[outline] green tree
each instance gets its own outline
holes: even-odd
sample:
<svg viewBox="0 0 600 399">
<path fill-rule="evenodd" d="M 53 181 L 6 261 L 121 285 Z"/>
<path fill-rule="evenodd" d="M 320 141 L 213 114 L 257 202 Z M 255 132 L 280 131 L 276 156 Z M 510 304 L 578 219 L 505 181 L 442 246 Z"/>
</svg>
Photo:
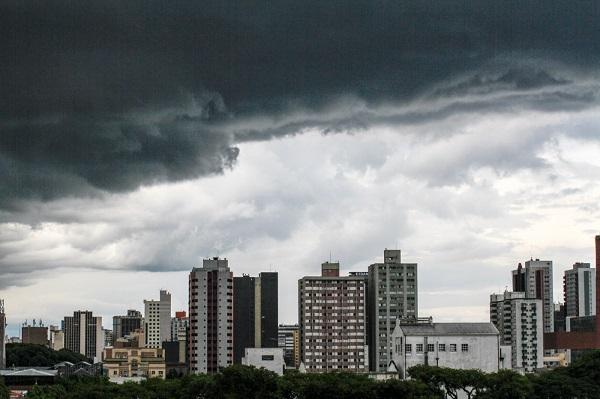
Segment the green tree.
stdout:
<svg viewBox="0 0 600 399">
<path fill-rule="evenodd" d="M 477 395 L 478 399 L 482 398 L 487 399 L 526 399 L 531 397 L 532 393 L 532 385 L 528 379 L 528 378 L 510 370 L 500 370 L 499 372 L 486 375 L 484 385 L 485 383 L 485 389 Z"/>
</svg>

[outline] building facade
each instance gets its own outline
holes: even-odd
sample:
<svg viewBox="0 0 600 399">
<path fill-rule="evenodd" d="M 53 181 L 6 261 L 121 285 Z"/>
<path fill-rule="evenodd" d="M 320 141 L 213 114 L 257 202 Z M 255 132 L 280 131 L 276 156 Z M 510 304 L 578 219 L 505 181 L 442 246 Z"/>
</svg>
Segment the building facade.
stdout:
<svg viewBox="0 0 600 399">
<path fill-rule="evenodd" d="M 189 327 L 189 319 L 185 311 L 175 311 L 175 317 L 171 318 L 171 330 L 170 341 L 178 341 L 182 339 L 187 340 L 187 336 Z"/>
<path fill-rule="evenodd" d="M 394 330 L 397 319 L 416 319 L 418 315 L 418 290 L 417 263 L 401 263 L 401 250 L 392 250 L 384 249 L 384 263 L 376 263 L 369 266 L 368 279 L 369 338 L 371 371 L 382 372 L 387 370 L 391 358 L 392 350 L 391 335 Z"/>
<path fill-rule="evenodd" d="M 60 330 L 57 326 L 50 326 L 50 333 L 49 331 L 50 337 L 50 348 L 57 351 L 63 349 L 64 347 L 64 331 Z"/>
<path fill-rule="evenodd" d="M 279 325 L 278 332 L 278 346 L 284 350 L 284 360 L 287 368 L 298 368 L 300 364 L 300 335 L 298 323 L 293 325 Z"/>
<path fill-rule="evenodd" d="M 246 348 L 269 348 L 278 346 L 278 274 L 274 272 L 261 272 L 257 278 L 245 275 L 241 277 L 234 277 L 234 308 L 234 363 L 240 364 Z"/>
<path fill-rule="evenodd" d="M 151 348 L 162 348 L 162 342 L 171 340 L 171 294 L 165 290 L 160 290 L 160 300 L 144 300 L 145 311 L 144 322 L 144 326 L 146 347 Z"/>
<path fill-rule="evenodd" d="M 44 326 L 36 326 L 34 320 L 34 325 L 22 325 L 21 330 L 22 343 L 27 344 L 48 345 L 48 327 Z"/>
<path fill-rule="evenodd" d="M 189 318 L 190 322 L 189 335 L 189 371 L 194 374 L 203 373 L 216 373 L 221 369 L 233 364 L 233 275 L 229 268 L 227 259 L 220 259 L 216 257 L 211 259 L 204 259 L 202 268 L 193 268 L 189 276 Z"/>
<path fill-rule="evenodd" d="M 543 325 L 542 320 L 543 310 L 542 299 L 527 298 L 525 292 L 512 292 L 506 291 L 502 294 L 491 294 L 490 299 L 490 320 L 496 327 L 500 334 L 500 343 L 511 347 L 512 368 L 516 371 L 531 372 L 543 368 Z"/>
<path fill-rule="evenodd" d="M 554 332 L 554 313 L 553 290 L 553 266 L 552 261 L 541 261 L 538 259 L 526 261 L 524 268 L 520 262 L 516 270 L 512 270 L 513 288 L 513 292 L 525 292 L 527 298 L 541 299 L 543 306 L 543 328 L 545 333 Z"/>
<path fill-rule="evenodd" d="M 565 307 L 566 317 L 573 317 L 590 316 L 596 314 L 596 291 L 595 287 L 596 273 L 596 269 L 590 267 L 590 263 L 575 263 L 572 269 L 564 271 L 563 282 L 564 301 Z"/>
<path fill-rule="evenodd" d="M 366 299 L 367 282 L 365 276 L 339 276 L 339 263 L 325 262 L 322 266 L 322 276 L 306 276 L 298 281 L 300 347 L 302 363 L 307 372 L 324 372 L 333 371 L 364 372 L 368 371 L 368 349 L 367 342 Z"/>
<path fill-rule="evenodd" d="M 142 313 L 136 310 L 127 310 L 127 315 L 121 315 L 113 316 L 113 340 L 124 337 L 128 335 L 132 332 L 143 327 L 143 318 Z"/>
<path fill-rule="evenodd" d="M 283 348 L 245 348 L 244 355 L 241 364 L 258 368 L 262 368 L 276 373 L 281 376 L 283 375 L 285 366 L 284 357 L 284 352 Z"/>
<path fill-rule="evenodd" d="M 484 372 L 496 372 L 503 367 L 500 358 L 500 351 L 499 332 L 492 323 L 433 323 L 430 318 L 414 321 L 409 324 L 398 323 L 392 334 L 392 362 L 389 367 L 394 367 L 403 379 L 407 377 L 407 370 L 414 366 L 425 365 L 444 367 L 456 369 L 478 369 Z"/>
<path fill-rule="evenodd" d="M 66 316 L 63 321 L 64 325 L 64 347 L 68 350 L 79 353 L 96 362 L 101 358 L 104 343 L 102 327 L 102 317 L 95 317 L 91 311 L 75 311 L 73 316 Z"/>
<path fill-rule="evenodd" d="M 111 379 L 122 377 L 131 378 L 139 377 L 148 378 L 159 378 L 164 379 L 166 376 L 166 366 L 165 362 L 164 349 L 160 348 L 113 347 L 104 349 L 102 358 L 103 366 L 106 375 Z"/>
<path fill-rule="evenodd" d="M 0 369 L 6 368 L 6 317 L 4 304 L 4 300 L 0 298 Z"/>
</svg>

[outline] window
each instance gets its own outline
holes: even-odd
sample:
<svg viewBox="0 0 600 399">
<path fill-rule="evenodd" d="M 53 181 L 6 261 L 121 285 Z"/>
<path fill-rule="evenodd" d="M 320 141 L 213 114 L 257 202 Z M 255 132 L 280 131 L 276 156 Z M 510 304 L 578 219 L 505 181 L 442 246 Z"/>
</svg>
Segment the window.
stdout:
<svg viewBox="0 0 600 399">
<path fill-rule="evenodd" d="M 445 352 L 446 350 L 446 345 L 444 344 L 438 344 L 438 351 L 441 352 Z"/>
<path fill-rule="evenodd" d="M 457 345 L 455 344 L 450 344 L 449 346 L 450 352 L 456 352 L 457 348 Z"/>
<path fill-rule="evenodd" d="M 418 353 L 422 353 L 423 351 L 423 344 L 416 344 L 416 352 Z"/>
<path fill-rule="evenodd" d="M 429 352 L 433 352 L 435 349 L 434 344 L 427 344 L 427 351 Z"/>
<path fill-rule="evenodd" d="M 412 344 L 406 344 L 405 347 L 405 352 L 408 353 L 412 353 Z"/>
<path fill-rule="evenodd" d="M 265 361 L 273 361 L 274 359 L 274 355 L 262 355 L 262 360 Z"/>
<path fill-rule="evenodd" d="M 469 345 L 467 344 L 462 344 L 461 347 L 461 351 L 464 352 L 468 352 L 469 348 Z"/>
</svg>

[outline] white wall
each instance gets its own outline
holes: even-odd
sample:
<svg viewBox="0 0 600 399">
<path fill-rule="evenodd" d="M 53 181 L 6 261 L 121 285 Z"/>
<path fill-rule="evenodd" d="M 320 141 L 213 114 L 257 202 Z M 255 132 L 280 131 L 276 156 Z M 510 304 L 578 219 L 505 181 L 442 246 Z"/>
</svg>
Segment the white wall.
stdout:
<svg viewBox="0 0 600 399">
<path fill-rule="evenodd" d="M 283 353 L 284 353 L 283 348 L 246 348 L 244 358 L 242 358 L 242 365 L 253 366 L 257 368 L 263 368 L 276 373 L 279 375 L 283 375 L 285 365 Z M 263 357 L 271 357 L 272 356 L 273 360 L 268 360 Z"/>
</svg>

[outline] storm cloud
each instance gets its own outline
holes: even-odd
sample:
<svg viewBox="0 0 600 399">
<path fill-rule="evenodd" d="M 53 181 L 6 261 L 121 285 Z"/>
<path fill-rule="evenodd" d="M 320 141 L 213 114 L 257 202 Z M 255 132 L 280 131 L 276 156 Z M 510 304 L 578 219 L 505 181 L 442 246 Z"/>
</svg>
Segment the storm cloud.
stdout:
<svg viewBox="0 0 600 399">
<path fill-rule="evenodd" d="M 376 126 L 424 123 L 462 113 L 510 112 L 516 108 L 552 111 L 559 109 L 584 109 L 597 101 L 597 88 L 588 84 L 600 58 L 600 9 L 594 2 L 540 1 L 427 1 L 279 2 L 113 1 L 3 1 L 0 10 L 0 208 L 17 208 L 22 200 L 47 200 L 70 196 L 93 196 L 105 192 L 122 192 L 165 181 L 178 181 L 219 173 L 235 165 L 239 143 L 297 134 L 312 128 L 327 132 L 344 132 Z"/>
</svg>

